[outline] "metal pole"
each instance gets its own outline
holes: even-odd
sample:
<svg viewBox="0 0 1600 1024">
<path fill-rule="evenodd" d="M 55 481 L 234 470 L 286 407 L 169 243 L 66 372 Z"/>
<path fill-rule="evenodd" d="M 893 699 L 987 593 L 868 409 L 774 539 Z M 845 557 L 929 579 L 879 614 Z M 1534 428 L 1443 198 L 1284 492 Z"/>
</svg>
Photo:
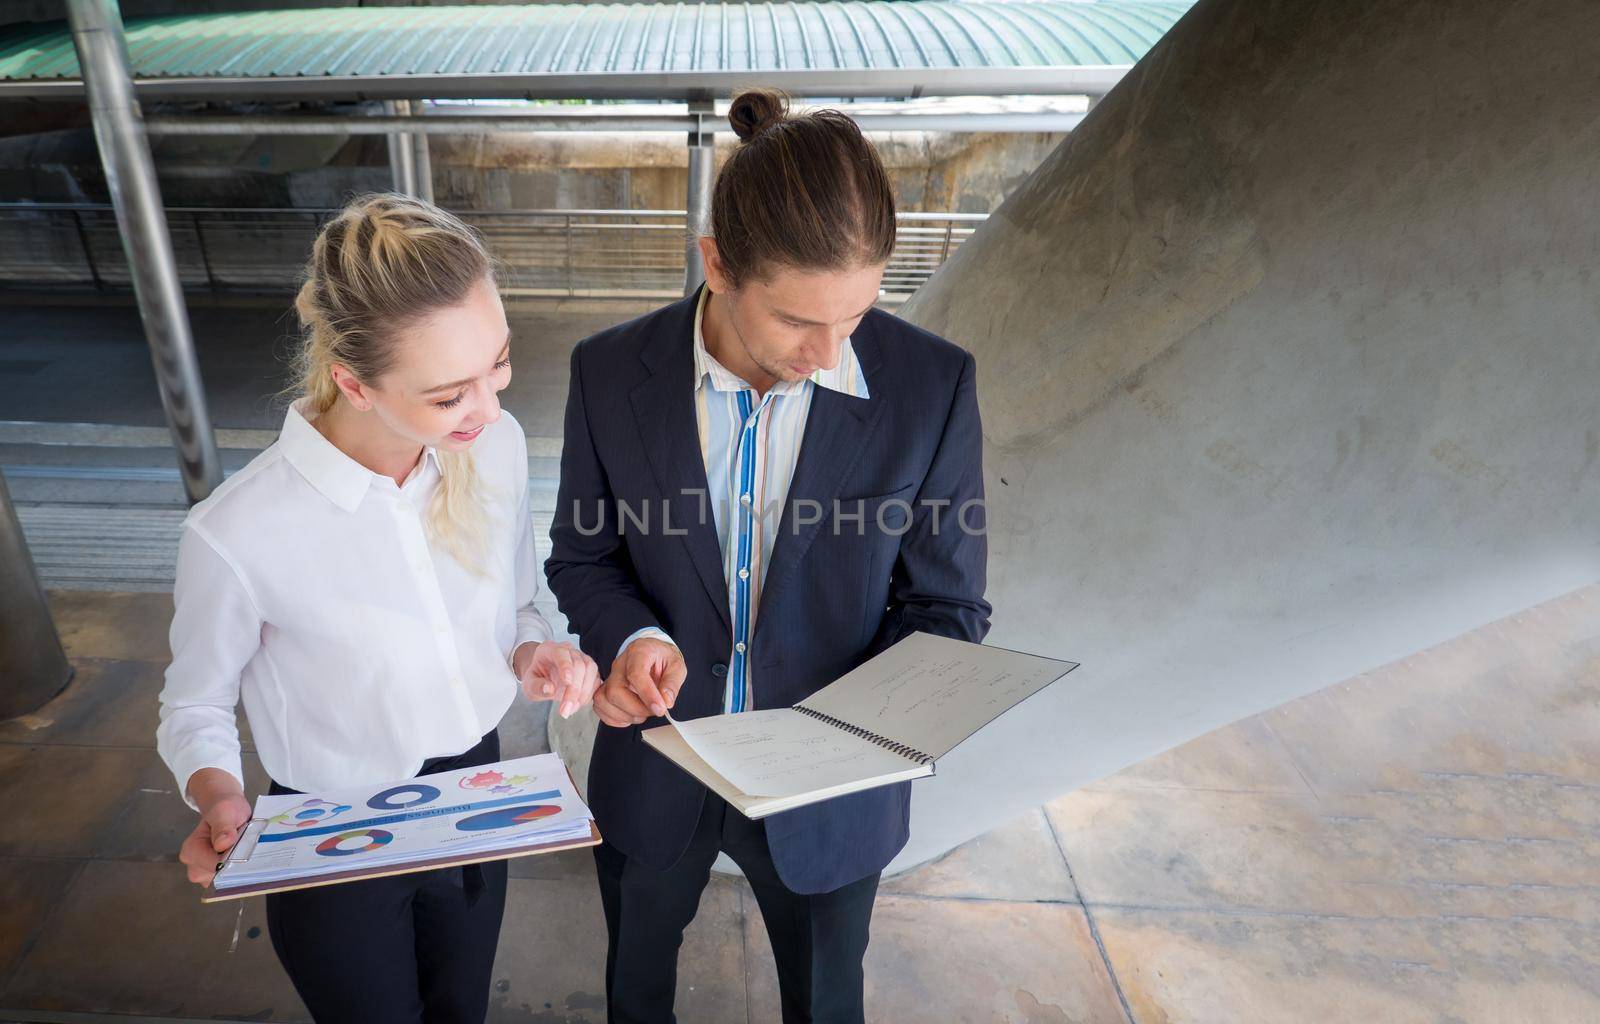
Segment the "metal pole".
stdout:
<svg viewBox="0 0 1600 1024">
<path fill-rule="evenodd" d="M 702 122 L 686 115 L 590 115 L 562 114 L 493 115 L 416 114 L 401 116 L 384 113 L 357 119 L 343 116 L 273 115 L 153 115 L 144 121 L 148 136 L 171 135 L 372 135 L 402 132 L 413 134 L 523 133 L 530 132 L 694 132 Z M 844 104 L 840 108 L 864 131 L 924 130 L 957 132 L 1022 133 L 1067 132 L 1077 127 L 1085 115 L 1081 112 L 1007 114 L 857 113 Z M 731 134 L 731 125 L 710 121 L 711 130 Z"/>
<path fill-rule="evenodd" d="M 711 124 L 713 109 L 712 100 L 690 101 L 690 114 L 703 120 L 697 129 L 688 133 L 688 174 L 685 249 L 685 296 L 692 294 L 705 279 L 703 262 L 697 240 L 706 229 L 715 177 L 714 133 Z"/>
<path fill-rule="evenodd" d="M 221 465 L 206 403 L 171 240 L 139 108 L 134 97 L 117 0 L 68 0 L 67 11 L 98 146 L 170 430 L 178 451 L 184 485 L 191 502 L 203 500 L 222 480 Z"/>
<path fill-rule="evenodd" d="M 0 721 L 36 711 L 61 691 L 72 678 L 72 670 L 61 644 L 3 477 L 0 473 Z"/>
<path fill-rule="evenodd" d="M 413 132 L 408 135 L 412 143 L 416 196 L 424 201 L 432 203 L 434 199 L 430 152 L 429 147 L 429 135 L 424 132 Z M 413 113 L 420 114 L 422 104 L 418 101 L 412 105 Z"/>
<path fill-rule="evenodd" d="M 408 195 L 416 195 L 415 151 L 410 143 L 410 135 L 402 131 L 387 135 L 393 190 Z M 384 101 L 385 113 L 391 116 L 409 115 L 409 100 Z"/>
</svg>

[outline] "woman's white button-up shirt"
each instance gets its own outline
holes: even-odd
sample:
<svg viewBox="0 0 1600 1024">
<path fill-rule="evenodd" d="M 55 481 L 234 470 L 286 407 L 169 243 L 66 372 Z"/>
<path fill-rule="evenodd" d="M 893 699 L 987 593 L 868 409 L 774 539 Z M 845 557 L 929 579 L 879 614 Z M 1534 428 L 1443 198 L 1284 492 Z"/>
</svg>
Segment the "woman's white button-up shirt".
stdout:
<svg viewBox="0 0 1600 1024">
<path fill-rule="evenodd" d="M 260 760 L 269 777 L 292 789 L 310 791 L 410 777 L 427 758 L 464 752 L 498 723 L 518 691 L 508 659 L 517 644 L 552 639 L 552 627 L 534 606 L 540 583 L 527 494 L 527 448 L 522 428 L 508 412 L 484 429 L 471 449 L 491 527 L 479 573 L 460 564 L 424 527 L 428 501 L 441 478 L 438 457 L 429 447 L 403 486 L 360 465 L 331 444 L 303 417 L 299 402 L 288 411 L 280 438 L 189 513 L 180 540 L 170 641 L 173 657 L 161 696 L 158 748 L 183 794 L 194 771 L 213 766 L 243 778 L 235 709 L 242 700 Z"/>
</svg>

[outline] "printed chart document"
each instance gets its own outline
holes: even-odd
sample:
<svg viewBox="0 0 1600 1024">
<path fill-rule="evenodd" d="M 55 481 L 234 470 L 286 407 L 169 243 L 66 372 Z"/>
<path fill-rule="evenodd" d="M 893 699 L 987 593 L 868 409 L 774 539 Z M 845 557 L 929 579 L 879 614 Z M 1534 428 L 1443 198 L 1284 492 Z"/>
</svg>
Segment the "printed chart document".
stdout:
<svg viewBox="0 0 1600 1024">
<path fill-rule="evenodd" d="M 1078 664 L 916 632 L 793 707 L 713 716 L 656 727 L 643 732 L 644 740 L 752 819 L 852 792 L 934 774 L 936 760 L 1010 708 L 1072 671 Z"/>
<path fill-rule="evenodd" d="M 601 841 L 592 816 L 558 755 L 549 753 L 408 779 L 392 783 L 309 795 L 260 796 L 249 825 L 215 877 L 205 902 L 595 845 Z"/>
</svg>

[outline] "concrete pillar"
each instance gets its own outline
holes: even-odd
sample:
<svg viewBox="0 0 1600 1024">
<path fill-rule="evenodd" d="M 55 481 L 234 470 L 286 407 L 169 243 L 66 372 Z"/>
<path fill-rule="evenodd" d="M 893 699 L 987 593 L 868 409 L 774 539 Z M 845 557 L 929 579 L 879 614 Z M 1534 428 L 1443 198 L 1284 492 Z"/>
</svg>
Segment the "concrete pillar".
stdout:
<svg viewBox="0 0 1600 1024">
<path fill-rule="evenodd" d="M 59 693 L 72 678 L 72 671 L 56 631 L 43 590 L 39 582 L 2 473 L 0 476 L 0 721 L 33 712 Z"/>
<path fill-rule="evenodd" d="M 976 353 L 984 425 L 994 644 L 1081 660 L 1082 668 L 940 761 L 937 778 L 915 783 L 911 842 L 898 865 L 925 860 L 1048 799 L 1202 734 L 1591 583 L 1600 575 L 1600 316 L 1594 269 L 1600 218 L 1594 192 L 1600 149 L 1595 68 L 1600 67 L 1600 6 L 1587 0 L 1531 0 L 1511 12 L 1501 0 L 1286 2 L 1201 0 L 899 312 Z"/>
<path fill-rule="evenodd" d="M 184 300 L 157 181 L 129 71 L 117 0 L 68 0 L 67 10 L 97 143 L 171 433 L 178 452 L 184 486 L 191 502 L 202 500 L 222 481 L 221 465 L 207 409 Z"/>
<path fill-rule="evenodd" d="M 708 121 L 714 113 L 713 101 L 691 101 L 689 107 L 690 115 L 699 115 L 702 120 L 702 130 L 688 132 L 688 178 L 686 212 L 685 270 L 684 295 L 692 294 L 704 280 L 704 267 L 697 240 L 707 229 L 716 167 L 715 163 L 714 134 Z"/>
</svg>

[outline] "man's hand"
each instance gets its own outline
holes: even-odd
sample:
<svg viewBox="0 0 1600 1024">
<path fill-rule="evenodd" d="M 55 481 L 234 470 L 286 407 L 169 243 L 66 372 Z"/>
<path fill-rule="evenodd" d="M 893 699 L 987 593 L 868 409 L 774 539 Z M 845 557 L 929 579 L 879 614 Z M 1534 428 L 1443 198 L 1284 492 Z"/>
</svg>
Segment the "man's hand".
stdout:
<svg viewBox="0 0 1600 1024">
<path fill-rule="evenodd" d="M 620 727 L 642 723 L 649 715 L 664 716 L 673 705 L 687 673 L 682 653 L 675 645 L 651 637 L 642 637 L 631 642 L 614 662 L 605 684 L 595 695 L 595 710 L 606 724 Z"/>
<path fill-rule="evenodd" d="M 592 659 L 567 642 L 522 643 L 513 654 L 513 667 L 525 696 L 530 700 L 560 700 L 559 712 L 565 719 L 592 699 L 599 684 L 597 664 Z"/>
<path fill-rule="evenodd" d="M 628 688 L 622 679 L 612 676 L 594 694 L 593 707 L 601 722 L 608 726 L 622 728 L 643 723 L 650 715 L 650 711 Z"/>
<path fill-rule="evenodd" d="M 200 820 L 181 846 L 179 858 L 186 868 L 189 881 L 204 886 L 212 881 L 218 864 L 237 841 L 250 819 L 252 810 L 237 782 L 228 772 L 213 768 L 196 771 L 188 783 L 189 796 L 193 797 L 201 812 Z"/>
</svg>

